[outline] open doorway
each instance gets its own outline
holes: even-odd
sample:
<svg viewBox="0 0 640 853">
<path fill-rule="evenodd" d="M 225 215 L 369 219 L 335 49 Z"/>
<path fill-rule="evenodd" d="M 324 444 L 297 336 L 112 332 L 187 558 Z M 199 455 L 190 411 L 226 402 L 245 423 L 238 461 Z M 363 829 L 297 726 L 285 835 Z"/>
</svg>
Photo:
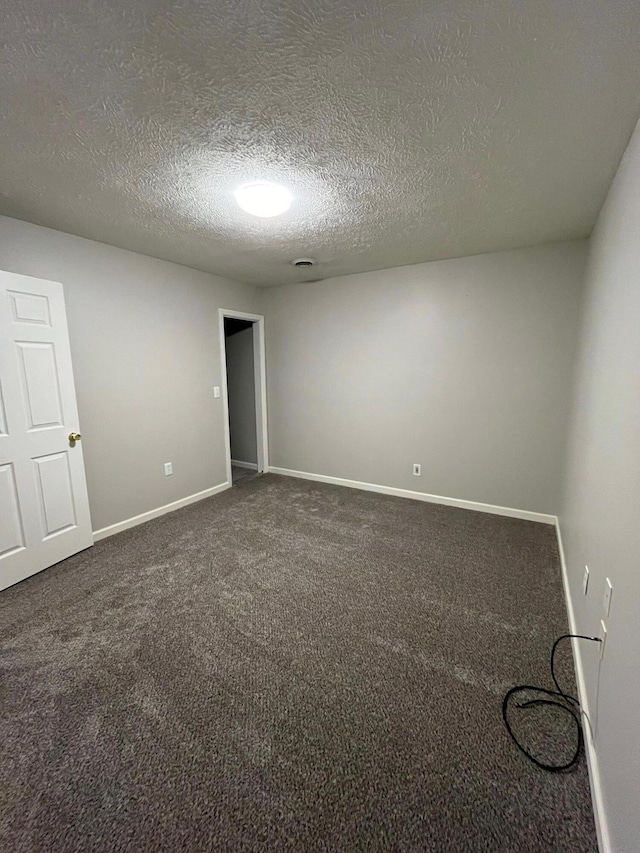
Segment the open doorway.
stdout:
<svg viewBox="0 0 640 853">
<path fill-rule="evenodd" d="M 227 459 L 227 480 L 234 486 L 258 475 L 267 469 L 266 401 L 264 342 L 264 322 L 261 316 L 220 309 L 220 325 Z"/>
</svg>

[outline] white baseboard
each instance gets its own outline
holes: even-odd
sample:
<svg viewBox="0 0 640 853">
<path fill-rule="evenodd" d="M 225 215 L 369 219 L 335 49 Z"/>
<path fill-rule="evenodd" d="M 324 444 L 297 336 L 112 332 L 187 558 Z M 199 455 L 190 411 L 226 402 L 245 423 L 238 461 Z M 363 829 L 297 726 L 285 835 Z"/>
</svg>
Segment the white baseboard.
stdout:
<svg viewBox="0 0 640 853">
<path fill-rule="evenodd" d="M 221 492 L 231 487 L 229 481 L 218 485 L 133 517 L 124 520 L 93 532 L 94 541 L 98 541 L 102 539 L 143 523 Z"/>
<path fill-rule="evenodd" d="M 257 470 L 258 468 L 257 463 L 246 462 L 232 459 L 231 464 L 235 466 L 252 470 Z"/>
<path fill-rule="evenodd" d="M 583 720 L 584 739 L 595 824 L 600 853 L 613 853 L 607 822 L 598 760 L 590 723 L 591 719 L 583 667 L 580 640 L 572 639 L 572 646 L 578 693 Z M 570 633 L 585 633 L 578 630 L 572 601 L 559 521 L 555 522 L 560 556 L 565 597 Z"/>
<path fill-rule="evenodd" d="M 292 470 L 269 466 L 269 472 L 277 474 L 327 483 L 421 501 L 466 509 L 555 525 L 557 520 L 555 515 L 546 514 L 465 500 L 440 496 L 409 490 L 356 481 L 335 477 Z"/>
</svg>

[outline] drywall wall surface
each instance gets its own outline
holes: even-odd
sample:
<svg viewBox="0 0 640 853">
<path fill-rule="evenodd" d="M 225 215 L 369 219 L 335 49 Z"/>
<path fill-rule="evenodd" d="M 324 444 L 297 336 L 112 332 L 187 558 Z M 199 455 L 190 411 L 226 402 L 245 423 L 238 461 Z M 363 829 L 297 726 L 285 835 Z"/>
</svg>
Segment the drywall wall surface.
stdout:
<svg viewBox="0 0 640 853">
<path fill-rule="evenodd" d="M 256 289 L 205 273 L 5 217 L 0 217 L 0 269 L 62 282 L 64 287 L 93 527 L 97 530 L 219 484 L 226 480 L 222 398 L 214 399 L 213 386 L 221 384 L 218 308 L 256 311 Z M 165 478 L 162 463 L 172 461 L 174 475 Z"/>
<path fill-rule="evenodd" d="M 248 328 L 226 338 L 226 354 L 231 454 L 232 460 L 257 464 L 256 416 L 253 336 L 253 328 Z"/>
<path fill-rule="evenodd" d="M 586 283 L 584 319 L 577 371 L 577 386 L 570 437 L 565 496 L 560 521 L 572 600 L 578 631 L 597 635 L 604 614 L 603 601 L 606 578 L 610 578 L 613 588 L 605 652 L 602 662 L 595 644 L 584 643 L 582 657 L 592 722 L 596 726 L 595 745 L 612 851 L 616 853 L 636 853 L 640 847 L 640 406 L 640 130 L 636 129 L 612 186 L 592 237 Z M 585 563 L 590 567 L 590 581 L 587 597 L 581 591 Z"/>
<path fill-rule="evenodd" d="M 271 466 L 286 468 L 555 515 L 558 508 L 572 362 L 574 358 L 586 244 L 578 241 L 353 275 L 309 285 L 289 285 L 265 289 Z M 422 477 L 412 476 L 412 463 L 422 464 Z"/>
</svg>

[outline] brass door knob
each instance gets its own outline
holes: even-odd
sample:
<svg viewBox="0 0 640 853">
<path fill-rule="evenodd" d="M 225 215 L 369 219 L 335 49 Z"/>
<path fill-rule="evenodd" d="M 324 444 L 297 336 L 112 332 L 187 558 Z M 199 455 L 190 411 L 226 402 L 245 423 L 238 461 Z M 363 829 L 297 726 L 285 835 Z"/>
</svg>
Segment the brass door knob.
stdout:
<svg viewBox="0 0 640 853">
<path fill-rule="evenodd" d="M 68 437 L 70 443 L 74 444 L 77 441 L 81 440 L 81 434 L 80 434 L 76 432 L 71 432 Z"/>
</svg>

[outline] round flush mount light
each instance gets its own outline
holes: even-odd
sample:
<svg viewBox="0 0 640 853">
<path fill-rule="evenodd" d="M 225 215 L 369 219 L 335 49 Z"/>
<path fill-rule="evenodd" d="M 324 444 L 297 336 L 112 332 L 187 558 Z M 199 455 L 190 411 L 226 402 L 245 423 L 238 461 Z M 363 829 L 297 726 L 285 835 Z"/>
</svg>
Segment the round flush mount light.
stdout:
<svg viewBox="0 0 640 853">
<path fill-rule="evenodd" d="M 238 205 L 245 211 L 253 215 L 261 217 L 273 217 L 281 214 L 288 210 L 292 202 L 292 195 L 287 189 L 278 185 L 266 182 L 253 182 L 239 187 L 234 193 Z"/>
</svg>

